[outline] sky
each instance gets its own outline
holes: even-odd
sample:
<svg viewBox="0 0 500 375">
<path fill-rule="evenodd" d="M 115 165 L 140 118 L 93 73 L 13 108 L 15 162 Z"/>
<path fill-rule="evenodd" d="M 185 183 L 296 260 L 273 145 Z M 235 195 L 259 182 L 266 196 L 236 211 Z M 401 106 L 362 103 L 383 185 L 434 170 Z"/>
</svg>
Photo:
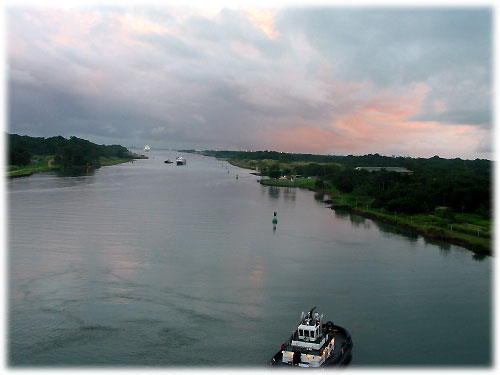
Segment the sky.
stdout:
<svg viewBox="0 0 500 375">
<path fill-rule="evenodd" d="M 74 135 L 98 143 L 143 147 L 181 149 L 273 150 L 287 152 L 342 155 L 362 155 L 371 153 L 412 157 L 493 158 L 493 7 L 475 7 L 348 6 L 291 4 L 281 3 L 275 6 L 245 4 L 207 7 L 129 3 L 124 6 L 93 3 L 89 5 L 9 5 L 5 10 L 7 132 L 33 136 Z"/>
</svg>

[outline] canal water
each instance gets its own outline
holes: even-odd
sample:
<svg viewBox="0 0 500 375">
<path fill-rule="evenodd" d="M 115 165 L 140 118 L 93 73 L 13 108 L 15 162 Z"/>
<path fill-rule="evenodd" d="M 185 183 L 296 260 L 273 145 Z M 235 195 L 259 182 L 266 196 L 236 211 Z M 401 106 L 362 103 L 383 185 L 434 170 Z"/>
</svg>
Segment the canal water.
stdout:
<svg viewBox="0 0 500 375">
<path fill-rule="evenodd" d="M 205 156 L 184 153 L 188 165 L 165 164 L 163 160 L 176 158 L 176 152 L 151 151 L 148 159 L 99 169 L 89 175 L 61 177 L 49 172 L 7 182 L 8 224 L 8 366 L 71 366 L 226 367 L 263 367 L 289 336 L 300 319 L 301 312 L 316 306 L 328 319 L 350 330 L 354 343 L 351 367 L 408 366 L 492 366 L 492 258 L 475 258 L 471 252 L 453 245 L 431 243 L 387 225 L 329 209 L 322 196 L 303 189 L 263 187 L 251 172 Z M 279 220 L 275 231 L 272 224 L 274 210 Z"/>
</svg>

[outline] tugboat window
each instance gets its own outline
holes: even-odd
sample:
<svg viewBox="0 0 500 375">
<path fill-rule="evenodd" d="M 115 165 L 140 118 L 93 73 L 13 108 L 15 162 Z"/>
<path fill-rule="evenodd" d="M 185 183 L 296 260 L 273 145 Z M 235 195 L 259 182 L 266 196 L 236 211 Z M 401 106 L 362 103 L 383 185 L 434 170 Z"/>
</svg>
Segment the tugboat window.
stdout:
<svg viewBox="0 0 500 375">
<path fill-rule="evenodd" d="M 304 336 L 303 330 L 301 329 L 299 329 L 299 336 Z"/>
<path fill-rule="evenodd" d="M 309 331 L 308 330 L 304 330 L 304 335 L 305 337 L 309 337 Z"/>
<path fill-rule="evenodd" d="M 311 331 L 311 338 L 314 338 L 315 336 L 315 332 L 313 331 Z"/>
</svg>

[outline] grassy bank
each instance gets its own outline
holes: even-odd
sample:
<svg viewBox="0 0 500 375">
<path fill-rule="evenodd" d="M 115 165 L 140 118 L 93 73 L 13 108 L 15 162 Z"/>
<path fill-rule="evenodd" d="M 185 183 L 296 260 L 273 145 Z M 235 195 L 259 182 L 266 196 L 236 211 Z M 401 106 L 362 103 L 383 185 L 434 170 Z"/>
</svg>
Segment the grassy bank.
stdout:
<svg viewBox="0 0 500 375">
<path fill-rule="evenodd" d="M 12 178 L 22 177 L 29 176 L 35 173 L 42 172 L 46 172 L 50 171 L 61 170 L 61 165 L 54 165 L 54 156 L 33 156 L 30 165 L 26 166 L 8 166 L 7 177 Z M 129 162 L 133 160 L 132 158 L 104 157 L 99 157 L 99 166 L 109 166 Z M 135 157 L 135 156 L 140 157 L 139 155 L 131 154 Z"/>
<path fill-rule="evenodd" d="M 316 179 L 299 179 L 292 181 L 286 180 L 282 180 L 266 179 L 259 181 L 264 185 L 271 186 L 292 187 L 305 188 L 313 190 L 317 190 L 315 188 L 315 183 Z"/>
<path fill-rule="evenodd" d="M 304 166 L 309 163 L 304 161 L 284 162 L 277 162 L 276 160 L 270 159 L 255 160 L 249 159 L 233 159 L 219 158 L 219 160 L 224 160 L 235 166 L 247 169 L 260 170 L 271 167 L 273 165 L 278 164 L 281 168 L 285 169 L 287 168 L 291 170 L 295 169 L 297 167 Z M 328 163 L 322 163 L 320 162 L 316 165 L 328 165 Z M 334 163 L 332 164 L 339 165 L 338 163 Z"/>
<path fill-rule="evenodd" d="M 306 188 L 314 191 L 318 191 L 328 194 L 332 209 L 341 209 L 375 220 L 391 223 L 420 234 L 427 238 L 443 241 L 461 246 L 480 254 L 492 255 L 492 239 L 493 235 L 491 222 L 473 214 L 457 214 L 451 217 L 444 217 L 440 213 L 430 214 L 404 215 L 378 208 L 371 207 L 374 199 L 350 194 L 343 194 L 333 187 L 327 185 L 320 189 L 315 186 L 316 180 L 312 179 L 298 179 L 294 181 L 284 180 L 264 179 L 260 181 L 262 185 Z"/>
<path fill-rule="evenodd" d="M 30 165 L 24 166 L 9 166 L 7 173 L 7 177 L 13 178 L 27 176 L 31 175 L 35 173 L 61 169 L 60 166 L 53 165 L 53 156 L 34 156 L 31 161 Z"/>
<path fill-rule="evenodd" d="M 119 164 L 129 162 L 130 162 L 134 159 L 128 158 L 108 157 L 101 157 L 100 156 L 99 161 L 100 166 L 107 166 Z"/>
<path fill-rule="evenodd" d="M 240 159 L 242 160 L 224 159 L 218 159 L 221 160 L 225 160 L 229 162 L 231 164 L 238 167 L 248 169 L 256 170 L 258 163 L 258 162 L 254 160 Z"/>
</svg>

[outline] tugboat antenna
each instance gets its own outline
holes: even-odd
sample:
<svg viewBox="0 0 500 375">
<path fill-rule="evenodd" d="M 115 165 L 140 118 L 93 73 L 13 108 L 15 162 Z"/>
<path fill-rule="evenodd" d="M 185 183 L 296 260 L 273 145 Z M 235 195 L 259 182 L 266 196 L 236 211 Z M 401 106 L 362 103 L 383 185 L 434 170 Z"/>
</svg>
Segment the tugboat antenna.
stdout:
<svg viewBox="0 0 500 375">
<path fill-rule="evenodd" d="M 316 308 L 316 306 L 315 306 L 310 310 L 309 315 L 312 319 L 313 316 L 313 312 Z"/>
</svg>

